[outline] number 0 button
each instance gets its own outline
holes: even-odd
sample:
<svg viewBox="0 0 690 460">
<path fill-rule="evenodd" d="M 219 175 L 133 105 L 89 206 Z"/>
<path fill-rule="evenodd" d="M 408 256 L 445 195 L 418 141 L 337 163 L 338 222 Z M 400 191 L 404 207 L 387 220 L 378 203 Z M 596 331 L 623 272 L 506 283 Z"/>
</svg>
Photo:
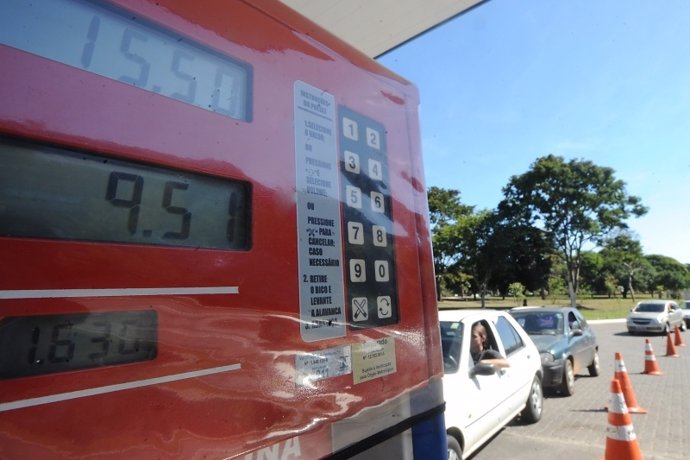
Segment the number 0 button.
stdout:
<svg viewBox="0 0 690 460">
<path fill-rule="evenodd" d="M 377 282 L 389 282 L 389 265 L 388 261 L 382 260 L 377 260 L 374 262 L 375 274 L 375 278 Z"/>
</svg>

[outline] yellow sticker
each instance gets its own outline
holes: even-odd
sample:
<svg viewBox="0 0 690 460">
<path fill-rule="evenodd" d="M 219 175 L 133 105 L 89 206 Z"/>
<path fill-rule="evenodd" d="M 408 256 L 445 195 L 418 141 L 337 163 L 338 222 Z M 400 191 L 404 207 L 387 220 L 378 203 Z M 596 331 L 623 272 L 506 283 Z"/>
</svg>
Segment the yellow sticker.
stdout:
<svg viewBox="0 0 690 460">
<path fill-rule="evenodd" d="M 355 344 L 352 345 L 352 363 L 354 384 L 356 384 L 391 374 L 396 372 L 396 362 L 395 343 L 394 338 L 389 337 L 378 340 Z"/>
</svg>

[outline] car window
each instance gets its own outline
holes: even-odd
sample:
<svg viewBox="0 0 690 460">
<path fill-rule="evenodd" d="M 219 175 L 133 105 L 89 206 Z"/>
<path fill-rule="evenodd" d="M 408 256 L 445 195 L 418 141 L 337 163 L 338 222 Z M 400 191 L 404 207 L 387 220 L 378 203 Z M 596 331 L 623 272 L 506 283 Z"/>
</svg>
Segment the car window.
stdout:
<svg viewBox="0 0 690 460">
<path fill-rule="evenodd" d="M 580 326 L 583 330 L 588 327 L 588 324 L 586 320 L 578 310 L 575 310 L 571 312 L 577 319 L 580 325 Z"/>
<path fill-rule="evenodd" d="M 563 334 L 563 315 L 559 313 L 549 312 L 530 312 L 528 313 L 514 313 L 513 316 L 528 334 L 549 335 Z"/>
<path fill-rule="evenodd" d="M 442 344 L 442 348 L 444 364 L 444 373 L 454 373 L 458 371 L 458 366 L 460 361 L 460 357 L 463 334 L 463 324 L 459 322 L 447 321 L 441 321 L 440 325 Z"/>
<path fill-rule="evenodd" d="M 640 303 L 635 309 L 635 311 L 640 312 L 661 312 L 665 311 L 664 305 L 662 304 L 646 303 Z"/>
<path fill-rule="evenodd" d="M 505 317 L 499 317 L 496 324 L 496 328 L 499 336 L 504 346 L 505 350 L 507 356 L 524 347 L 524 343 L 522 339 L 511 323 Z"/>
<path fill-rule="evenodd" d="M 579 319 L 578 319 L 573 311 L 568 312 L 568 323 L 571 329 L 582 329 L 582 325 L 580 323 Z"/>
</svg>

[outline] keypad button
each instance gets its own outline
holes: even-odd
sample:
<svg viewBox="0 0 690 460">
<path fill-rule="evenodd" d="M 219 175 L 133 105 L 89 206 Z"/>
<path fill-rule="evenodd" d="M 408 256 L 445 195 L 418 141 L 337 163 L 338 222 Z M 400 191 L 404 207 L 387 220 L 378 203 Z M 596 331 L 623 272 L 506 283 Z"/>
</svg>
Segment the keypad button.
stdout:
<svg viewBox="0 0 690 460">
<path fill-rule="evenodd" d="M 358 222 L 347 222 L 348 236 L 348 243 L 356 245 L 364 245 L 364 228 L 362 223 Z"/>
<path fill-rule="evenodd" d="M 366 265 L 364 259 L 352 259 L 349 261 L 350 281 L 354 283 L 361 283 L 366 282 Z"/>
<path fill-rule="evenodd" d="M 343 117 L 342 124 L 342 132 L 345 137 L 354 141 L 359 141 L 358 130 L 358 126 L 357 122 L 347 117 Z"/>
<path fill-rule="evenodd" d="M 344 154 L 345 170 L 351 173 L 356 174 L 360 174 L 360 159 L 359 155 L 353 152 L 346 150 Z"/>
<path fill-rule="evenodd" d="M 367 145 L 380 151 L 381 146 L 380 142 L 381 140 L 379 131 L 368 127 L 366 129 L 366 139 Z"/>
<path fill-rule="evenodd" d="M 379 161 L 371 159 L 368 159 L 368 175 L 371 179 L 379 181 L 383 180 L 383 172 L 382 163 Z"/>
<path fill-rule="evenodd" d="M 384 260 L 375 260 L 374 263 L 374 268 L 375 280 L 378 282 L 389 282 L 389 265 L 388 261 Z"/>
<path fill-rule="evenodd" d="M 377 213 L 385 213 L 385 199 L 383 194 L 379 192 L 372 191 L 370 194 L 371 210 Z"/>
<path fill-rule="evenodd" d="M 361 191 L 358 187 L 347 185 L 346 188 L 346 199 L 347 205 L 353 208 L 361 209 L 362 205 L 362 200 Z"/>
<path fill-rule="evenodd" d="M 385 227 L 377 225 L 373 225 L 372 228 L 373 245 L 380 247 L 387 247 L 387 235 Z"/>
</svg>

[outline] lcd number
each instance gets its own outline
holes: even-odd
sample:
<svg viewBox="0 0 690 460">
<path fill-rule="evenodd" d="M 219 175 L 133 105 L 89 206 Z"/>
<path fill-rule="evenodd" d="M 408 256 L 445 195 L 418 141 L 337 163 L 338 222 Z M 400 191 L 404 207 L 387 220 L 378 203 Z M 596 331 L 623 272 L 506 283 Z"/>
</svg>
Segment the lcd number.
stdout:
<svg viewBox="0 0 690 460">
<path fill-rule="evenodd" d="M 130 235 L 137 235 L 141 210 L 142 197 L 145 189 L 145 180 L 143 176 L 119 171 L 109 173 L 105 200 L 115 207 L 127 209 L 126 228 Z M 164 231 L 160 238 L 174 240 L 186 240 L 189 236 L 192 223 L 192 213 L 186 207 L 177 205 L 186 202 L 186 193 L 189 188 L 189 183 L 173 181 L 166 181 L 162 184 L 157 180 L 153 185 L 149 185 L 145 190 L 154 189 L 150 192 L 163 195 L 159 207 L 148 210 L 153 214 L 162 212 L 170 216 L 176 216 L 177 221 L 177 228 Z M 226 237 L 229 242 L 235 241 L 236 217 L 239 211 L 240 197 L 235 193 L 230 192 L 227 210 Z M 141 237 L 152 237 L 153 230 L 149 229 L 142 232 Z M 154 219 L 158 221 L 162 219 Z"/>
<path fill-rule="evenodd" d="M 122 364 L 153 359 L 157 353 L 157 316 L 156 311 L 117 312 L 16 317 L 5 318 L 0 324 L 0 349 L 4 350 L 0 357 L 0 377 L 6 378 L 36 375 L 110 365 Z"/>
</svg>

